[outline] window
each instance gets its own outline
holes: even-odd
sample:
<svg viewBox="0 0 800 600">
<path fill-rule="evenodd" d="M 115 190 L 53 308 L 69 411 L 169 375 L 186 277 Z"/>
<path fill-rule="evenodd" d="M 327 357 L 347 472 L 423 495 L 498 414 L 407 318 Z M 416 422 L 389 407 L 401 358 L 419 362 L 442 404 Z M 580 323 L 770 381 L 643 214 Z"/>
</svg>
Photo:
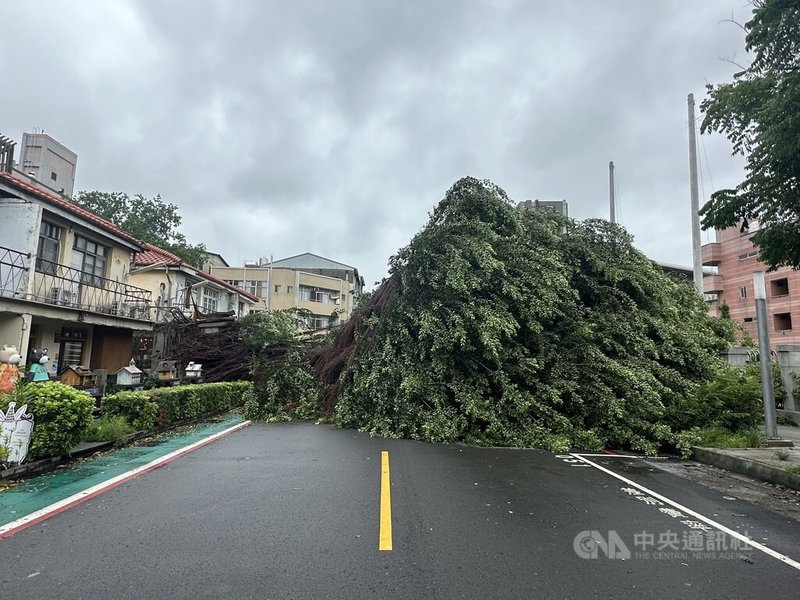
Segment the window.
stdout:
<svg viewBox="0 0 800 600">
<path fill-rule="evenodd" d="M 331 323 L 331 317 L 325 316 L 314 315 L 308 319 L 308 327 L 313 330 L 326 329 L 330 327 Z"/>
<path fill-rule="evenodd" d="M 792 321 L 790 313 L 778 313 L 774 315 L 774 323 L 776 331 L 785 331 L 792 330 Z"/>
<path fill-rule="evenodd" d="M 752 317 L 746 317 L 742 320 L 746 323 L 749 323 L 754 321 L 754 318 Z"/>
<path fill-rule="evenodd" d="M 56 181 L 57 181 L 57 175 L 55 172 L 51 172 L 50 176 L 51 180 Z"/>
<path fill-rule="evenodd" d="M 788 278 L 780 278 L 770 282 L 770 291 L 772 297 L 785 296 L 789 294 Z"/>
<path fill-rule="evenodd" d="M 204 288 L 203 292 L 201 305 L 204 312 L 208 313 L 217 311 L 220 295 L 218 291 L 208 288 Z"/>
<path fill-rule="evenodd" d="M 738 257 L 740 261 L 755 257 L 758 255 L 758 251 L 752 251 L 747 253 L 739 255 L 739 257 Z"/>
<path fill-rule="evenodd" d="M 287 285 L 287 294 L 292 294 L 293 292 L 293 286 L 289 285 Z"/>
<path fill-rule="evenodd" d="M 275 293 L 279 293 L 280 291 L 281 286 L 279 285 L 275 285 L 274 288 Z"/>
<path fill-rule="evenodd" d="M 740 298 L 743 299 L 747 298 L 747 288 L 745 287 L 740 287 L 739 290 L 740 294 Z"/>
<path fill-rule="evenodd" d="M 102 279 L 105 275 L 106 264 L 108 248 L 80 236 L 76 236 L 74 242 L 72 260 L 72 267 L 81 271 L 81 283 L 97 287 L 102 287 Z"/>
<path fill-rule="evenodd" d="M 338 295 L 338 292 L 334 291 L 304 286 L 299 286 L 300 300 L 329 304 L 333 304 L 335 301 L 334 295 Z"/>
<path fill-rule="evenodd" d="M 61 232 L 61 228 L 49 223 L 43 221 L 41 226 L 37 253 L 36 270 L 45 274 L 55 275 L 57 271 L 60 246 Z"/>
</svg>

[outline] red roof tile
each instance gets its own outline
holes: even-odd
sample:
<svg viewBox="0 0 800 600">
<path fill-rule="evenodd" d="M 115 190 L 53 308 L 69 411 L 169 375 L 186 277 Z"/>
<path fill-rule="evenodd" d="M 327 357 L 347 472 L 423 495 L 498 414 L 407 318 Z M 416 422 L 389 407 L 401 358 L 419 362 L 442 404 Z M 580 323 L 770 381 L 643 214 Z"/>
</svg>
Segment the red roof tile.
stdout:
<svg viewBox="0 0 800 600">
<path fill-rule="evenodd" d="M 259 302 L 260 298 L 252 294 L 188 264 L 175 254 L 149 243 L 144 242 L 143 244 L 145 251 L 135 255 L 133 261 L 134 266 L 147 266 L 162 263 L 168 266 L 177 266 L 189 271 L 201 277 L 219 284 L 255 302 Z"/>
<path fill-rule="evenodd" d="M 11 173 L 0 172 L 0 180 L 18 189 L 27 193 L 48 204 L 55 206 L 75 215 L 115 235 L 136 246 L 141 247 L 142 243 L 130 234 L 111 222 L 104 219 L 54 193 L 48 192 L 15 177 Z"/>
</svg>

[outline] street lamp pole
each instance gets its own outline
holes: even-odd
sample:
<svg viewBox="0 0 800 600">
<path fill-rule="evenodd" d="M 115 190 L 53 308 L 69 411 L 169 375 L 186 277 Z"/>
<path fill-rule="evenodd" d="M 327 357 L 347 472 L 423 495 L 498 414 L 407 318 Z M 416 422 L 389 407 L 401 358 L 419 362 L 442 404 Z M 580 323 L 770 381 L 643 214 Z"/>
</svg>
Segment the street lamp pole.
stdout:
<svg viewBox="0 0 800 600">
<path fill-rule="evenodd" d="M 754 295 L 755 301 L 759 348 L 762 390 L 765 418 L 766 434 L 768 439 L 778 439 L 776 412 L 772 375 L 771 352 L 769 339 L 768 320 L 766 301 L 766 291 L 764 275 L 763 271 L 753 272 Z"/>
</svg>

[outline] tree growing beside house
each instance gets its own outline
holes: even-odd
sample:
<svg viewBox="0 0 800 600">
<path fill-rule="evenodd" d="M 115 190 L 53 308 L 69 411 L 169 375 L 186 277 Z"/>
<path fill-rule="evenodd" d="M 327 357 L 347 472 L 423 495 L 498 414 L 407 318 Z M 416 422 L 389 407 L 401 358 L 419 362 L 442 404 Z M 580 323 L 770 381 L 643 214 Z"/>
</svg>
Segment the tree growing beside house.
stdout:
<svg viewBox="0 0 800 600">
<path fill-rule="evenodd" d="M 204 244 L 189 244 L 184 236 L 178 229 L 182 221 L 176 205 L 164 201 L 160 195 L 150 198 L 138 193 L 132 197 L 122 192 L 80 191 L 72 201 L 89 211 L 110 221 L 140 240 L 147 242 L 171 252 L 194 267 L 201 268 L 204 260 L 206 248 Z"/>
</svg>

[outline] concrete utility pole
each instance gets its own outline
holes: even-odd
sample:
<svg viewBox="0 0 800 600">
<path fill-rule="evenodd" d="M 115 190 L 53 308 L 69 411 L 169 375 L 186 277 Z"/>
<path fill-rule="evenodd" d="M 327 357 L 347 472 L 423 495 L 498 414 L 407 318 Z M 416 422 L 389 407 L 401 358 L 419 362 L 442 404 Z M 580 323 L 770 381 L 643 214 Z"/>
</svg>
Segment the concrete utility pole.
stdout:
<svg viewBox="0 0 800 600">
<path fill-rule="evenodd" d="M 609 161 L 609 190 L 610 212 L 610 220 L 612 223 L 616 223 L 615 200 L 615 192 L 614 169 L 614 165 L 613 161 Z"/>
<path fill-rule="evenodd" d="M 753 272 L 753 280 L 759 348 L 759 358 L 761 374 L 762 392 L 764 406 L 766 433 L 768 439 L 778 439 L 777 423 L 772 374 L 771 353 L 769 337 L 768 316 L 766 301 L 766 293 L 764 271 Z"/>
<path fill-rule="evenodd" d="M 688 94 L 689 148 L 690 187 L 691 193 L 691 216 L 694 284 L 699 294 L 703 296 L 703 276 L 702 267 L 699 210 L 698 179 L 694 101 L 693 94 Z"/>
</svg>

